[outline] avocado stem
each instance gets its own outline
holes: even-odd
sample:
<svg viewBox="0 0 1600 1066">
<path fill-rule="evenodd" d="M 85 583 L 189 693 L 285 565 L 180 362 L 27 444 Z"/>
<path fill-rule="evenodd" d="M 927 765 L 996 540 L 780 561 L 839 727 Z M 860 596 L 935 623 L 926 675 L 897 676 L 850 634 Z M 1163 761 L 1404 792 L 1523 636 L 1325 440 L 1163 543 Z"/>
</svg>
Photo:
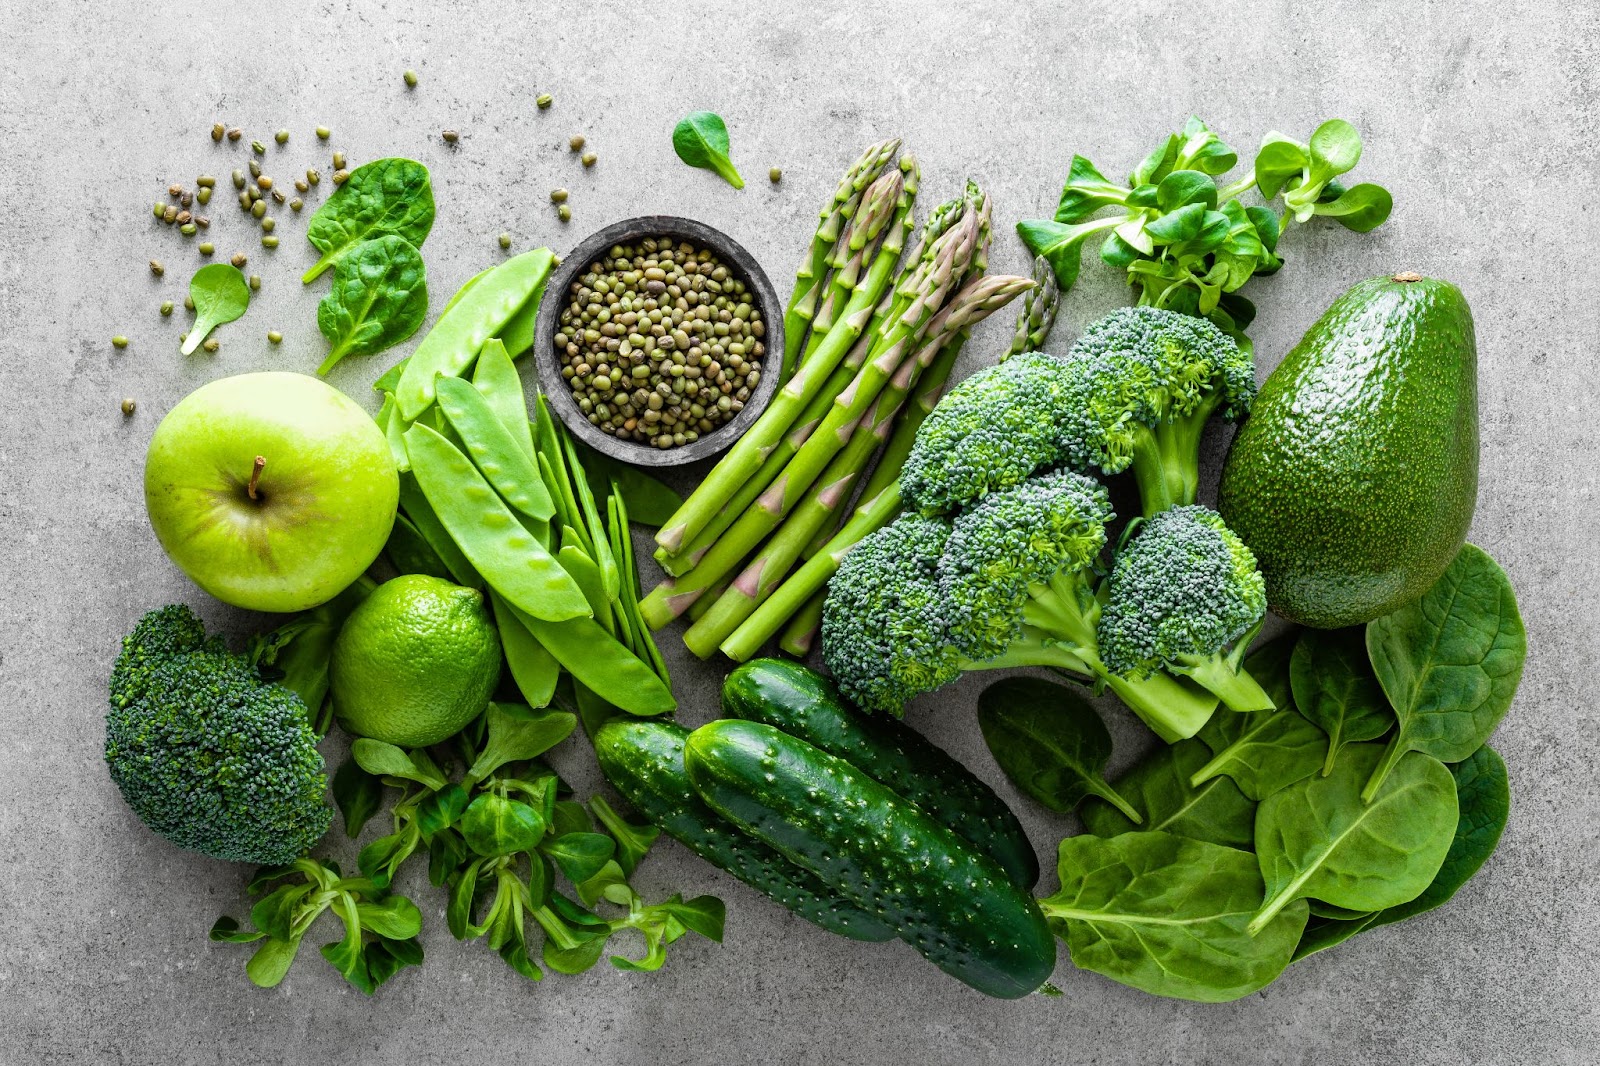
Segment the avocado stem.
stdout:
<svg viewBox="0 0 1600 1066">
<path fill-rule="evenodd" d="M 1403 271 L 1392 276 L 1391 280 L 1398 283 L 1410 283 L 1422 281 L 1422 275 L 1413 271 Z"/>
<path fill-rule="evenodd" d="M 257 455 L 254 460 L 252 473 L 247 486 L 248 497 L 253 501 L 258 499 L 257 489 L 260 476 L 266 464 L 265 456 Z"/>
</svg>

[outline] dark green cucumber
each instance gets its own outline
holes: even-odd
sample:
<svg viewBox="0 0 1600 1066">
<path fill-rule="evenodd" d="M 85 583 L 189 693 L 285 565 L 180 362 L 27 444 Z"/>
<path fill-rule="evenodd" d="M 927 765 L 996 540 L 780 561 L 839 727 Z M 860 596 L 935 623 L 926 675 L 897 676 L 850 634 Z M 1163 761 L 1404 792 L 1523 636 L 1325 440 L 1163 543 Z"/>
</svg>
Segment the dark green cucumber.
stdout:
<svg viewBox="0 0 1600 1066">
<path fill-rule="evenodd" d="M 722 705 L 726 715 L 773 726 L 857 767 L 919 807 L 969 842 L 995 859 L 1017 886 L 1030 890 L 1040 877 L 1037 856 L 1015 815 L 993 790 L 954 759 L 906 724 L 888 717 L 864 715 L 849 705 L 828 679 L 799 663 L 761 658 L 739 666 L 723 682 Z"/>
<path fill-rule="evenodd" d="M 895 939 L 896 931 L 877 918 L 827 890 L 817 878 L 735 827 L 706 805 L 691 788 L 684 767 L 684 743 L 689 731 L 669 721 L 616 718 L 601 726 L 593 739 L 598 761 L 605 776 L 642 815 L 704 859 L 731 874 L 821 928 L 855 940 L 877 942 Z"/>
<path fill-rule="evenodd" d="M 1051 975 L 1056 955 L 1054 939 L 1036 902 L 1016 887 L 992 858 L 971 846 L 929 814 L 851 764 L 768 725 L 737 720 L 719 720 L 692 732 L 685 745 L 685 763 L 692 786 L 715 811 L 821 879 L 831 890 L 894 926 L 902 937 L 941 969 L 985 994 L 1015 999 L 1037 990 Z"/>
</svg>

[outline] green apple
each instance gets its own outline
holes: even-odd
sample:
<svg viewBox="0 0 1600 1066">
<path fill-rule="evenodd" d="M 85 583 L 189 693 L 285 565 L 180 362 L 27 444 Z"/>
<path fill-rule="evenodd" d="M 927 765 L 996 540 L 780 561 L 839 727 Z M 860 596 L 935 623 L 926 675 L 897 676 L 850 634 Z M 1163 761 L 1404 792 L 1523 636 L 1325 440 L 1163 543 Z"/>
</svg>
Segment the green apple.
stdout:
<svg viewBox="0 0 1600 1066">
<path fill-rule="evenodd" d="M 165 552 L 202 589 L 230 605 L 259 611 L 294 612 L 322 604 L 343 590 L 371 564 L 387 542 L 398 503 L 398 473 L 384 435 L 363 408 L 326 383 L 307 375 L 272 372 L 240 375 L 208 383 L 185 397 L 160 422 L 147 453 L 144 484 L 148 517 Z"/>
</svg>

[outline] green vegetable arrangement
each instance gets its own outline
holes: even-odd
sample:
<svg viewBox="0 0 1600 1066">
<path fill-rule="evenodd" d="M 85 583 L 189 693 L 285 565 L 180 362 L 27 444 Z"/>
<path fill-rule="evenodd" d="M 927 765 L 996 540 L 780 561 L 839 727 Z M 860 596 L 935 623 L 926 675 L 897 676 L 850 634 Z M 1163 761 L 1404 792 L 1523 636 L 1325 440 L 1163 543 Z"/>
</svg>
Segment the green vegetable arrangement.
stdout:
<svg viewBox="0 0 1600 1066">
<path fill-rule="evenodd" d="M 372 355 L 407 340 L 427 316 L 427 291 L 420 249 L 431 228 L 435 211 L 429 175 L 424 165 L 408 159 L 384 158 L 358 167 L 310 219 L 306 239 L 323 254 L 301 279 L 308 284 L 331 267 L 335 270 L 331 291 L 318 303 L 318 327 L 332 347 L 316 373 L 324 376 L 347 355 Z"/>
<path fill-rule="evenodd" d="M 932 211 L 902 264 L 901 252 L 914 227 L 913 206 L 921 175 L 909 155 L 893 166 L 898 141 L 868 147 L 825 207 L 786 314 L 785 363 L 797 367 L 762 415 L 658 532 L 656 558 L 671 577 L 643 598 L 641 613 L 653 629 L 689 614 L 685 644 L 702 659 L 718 651 L 743 662 L 795 616 L 821 587 L 817 583 L 779 595 L 788 575 L 822 552 L 848 514 L 853 496 L 870 503 L 891 483 L 919 420 L 919 400 L 937 397 L 971 328 L 1033 285 L 1025 278 L 986 275 L 991 204 L 977 185 Z M 869 480 L 865 472 L 877 455 L 876 471 Z"/>
<path fill-rule="evenodd" d="M 1362 146 L 1358 132 L 1346 121 L 1335 119 L 1322 123 L 1303 144 L 1274 131 L 1265 137 L 1249 173 L 1225 182 L 1239 156 L 1196 117 L 1147 156 L 1121 185 L 1104 177 L 1088 159 L 1074 154 L 1054 219 L 1019 221 L 1017 230 L 1028 249 L 1050 263 L 1062 289 L 1070 289 L 1078 278 L 1083 247 L 1091 240 L 1100 240 L 1100 258 L 1110 266 L 1126 270 L 1141 306 L 1160 307 L 1205 317 L 1240 340 L 1256 314 L 1253 304 L 1238 292 L 1252 276 L 1274 274 L 1285 261 L 1276 253 L 1281 235 L 1290 222 L 1303 223 L 1325 216 L 1358 233 L 1378 228 L 1389 217 L 1393 199 L 1381 185 L 1361 184 L 1346 188 L 1337 180 L 1358 164 Z M 1238 198 L 1254 189 L 1268 206 L 1244 206 Z"/>
</svg>

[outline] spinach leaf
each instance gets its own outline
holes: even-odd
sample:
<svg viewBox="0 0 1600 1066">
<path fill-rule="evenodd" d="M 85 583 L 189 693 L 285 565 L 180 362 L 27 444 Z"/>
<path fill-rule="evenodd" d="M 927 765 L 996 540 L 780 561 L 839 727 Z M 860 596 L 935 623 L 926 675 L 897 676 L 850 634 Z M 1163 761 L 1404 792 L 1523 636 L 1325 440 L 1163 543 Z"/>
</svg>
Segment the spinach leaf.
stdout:
<svg viewBox="0 0 1600 1066">
<path fill-rule="evenodd" d="M 348 179 L 313 215 L 307 228 L 307 239 L 323 256 L 302 276 L 303 283 L 309 283 L 366 240 L 390 234 L 403 238 L 420 249 L 433 225 L 435 209 L 428 170 L 420 163 L 405 158 L 388 158 L 372 161 L 351 172 Z"/>
<path fill-rule="evenodd" d="M 1408 751 L 1419 751 L 1445 762 L 1463 761 L 1486 742 L 1509 708 L 1522 674 L 1526 650 L 1526 635 L 1513 590 L 1503 570 L 1482 549 L 1466 544 L 1436 584 L 1413 604 L 1368 623 L 1366 641 L 1374 671 L 1399 720 L 1399 728 L 1362 796 L 1374 797 L 1387 774 Z"/>
<path fill-rule="evenodd" d="M 681 120 L 674 129 L 672 137 L 674 149 L 681 160 L 692 167 L 713 170 L 736 189 L 742 189 L 745 183 L 729 158 L 730 141 L 724 120 L 713 112 L 693 112 Z"/>
<path fill-rule="evenodd" d="M 1116 782 L 1116 789 L 1143 818 L 1144 828 L 1248 851 L 1253 849 L 1256 804 L 1246 797 L 1229 776 L 1216 776 L 1195 787 L 1189 777 L 1212 757 L 1204 743 L 1193 738 L 1157 749 Z M 1139 827 L 1127 815 L 1102 799 L 1090 798 L 1079 812 L 1086 828 L 1096 836 L 1112 836 L 1134 831 Z"/>
<path fill-rule="evenodd" d="M 1305 718 L 1319 726 L 1328 736 L 1328 750 L 1322 773 L 1328 776 L 1344 744 L 1379 739 L 1394 725 L 1394 716 L 1370 666 L 1363 629 L 1354 628 L 1335 631 L 1306 630 L 1295 647 L 1290 667 L 1295 706 Z"/>
<path fill-rule="evenodd" d="M 1370 803 L 1362 801 L 1360 789 L 1384 754 L 1379 744 L 1349 745 L 1336 761 L 1332 776 L 1313 776 L 1270 796 L 1261 803 L 1256 820 L 1256 849 L 1268 897 L 1249 926 L 1253 933 L 1266 928 L 1283 908 L 1302 897 L 1313 897 L 1339 907 L 1370 912 L 1414 900 L 1434 880 L 1449 849 L 1457 820 L 1456 788 L 1450 772 L 1433 757 L 1409 752 L 1394 768 Z"/>
<path fill-rule="evenodd" d="M 1338 945 L 1372 925 L 1377 915 L 1371 912 L 1353 919 L 1346 919 L 1312 916 L 1308 922 L 1293 955 L 1293 961 L 1297 962 L 1316 953 Z"/>
<path fill-rule="evenodd" d="M 192 277 L 189 286 L 189 294 L 195 308 L 195 318 L 180 349 L 181 354 L 188 355 L 197 349 L 215 327 L 238 319 L 246 312 L 250 298 L 250 290 L 241 272 L 230 264 L 214 263 L 200 268 Z"/>
<path fill-rule="evenodd" d="M 1097 713 L 1085 700 L 1064 686 L 1032 678 L 1014 677 L 992 684 L 980 695 L 978 717 L 985 741 L 1001 769 L 1023 791 L 1054 811 L 1071 812 L 1085 797 L 1098 796 L 1136 824 L 1142 816 L 1103 779 L 1103 770 L 1112 753 L 1112 738 Z"/>
<path fill-rule="evenodd" d="M 318 303 L 317 326 L 333 347 L 316 372 L 324 376 L 348 354 L 370 355 L 402 342 L 415 332 L 426 316 L 428 301 L 423 260 L 415 247 L 403 237 L 391 234 L 360 242 L 339 261 L 330 292 Z"/>
<path fill-rule="evenodd" d="M 326 734 L 331 715 L 323 715 L 329 689 L 329 671 L 333 645 L 346 619 L 377 587 L 376 582 L 363 575 L 328 602 L 300 614 L 284 625 L 252 642 L 251 655 L 262 675 L 294 691 L 304 702 L 315 729 L 321 734 Z"/>
<path fill-rule="evenodd" d="M 1298 630 L 1292 630 L 1262 644 L 1250 651 L 1244 660 L 1244 668 L 1260 685 L 1279 709 L 1294 708 L 1291 674 L 1292 655 L 1301 634 Z"/>
<path fill-rule="evenodd" d="M 1239 713 L 1220 708 L 1196 734 L 1211 750 L 1214 757 L 1191 776 L 1191 784 L 1196 786 L 1222 773 L 1231 776 L 1245 795 L 1257 802 L 1315 773 L 1325 763 L 1327 735 L 1289 706 L 1278 710 Z"/>
<path fill-rule="evenodd" d="M 383 787 L 381 779 L 363 769 L 353 757 L 347 757 L 333 776 L 331 783 L 332 795 L 342 816 L 346 833 L 352 839 L 356 838 L 365 824 L 381 808 Z"/>
<path fill-rule="evenodd" d="M 1438 873 L 1431 884 L 1412 901 L 1379 911 L 1370 927 L 1390 924 L 1436 908 L 1446 902 L 1476 873 L 1495 850 L 1509 817 L 1511 800 L 1505 764 L 1498 754 L 1486 745 L 1462 762 L 1450 768 L 1456 783 L 1459 811 L 1454 837 Z"/>
<path fill-rule="evenodd" d="M 1039 904 L 1055 931 L 1067 942 L 1074 964 L 1152 994 L 1203 1002 L 1229 1002 L 1266 986 L 1288 965 L 1308 918 L 1306 903 L 1298 900 L 1282 908 L 1257 931 L 1246 928 L 1262 899 L 1263 883 L 1253 855 L 1230 848 L 1160 832 L 1146 831 L 1105 838 L 1087 835 L 1065 839 L 1061 844 L 1058 870 L 1062 889 Z"/>
</svg>

